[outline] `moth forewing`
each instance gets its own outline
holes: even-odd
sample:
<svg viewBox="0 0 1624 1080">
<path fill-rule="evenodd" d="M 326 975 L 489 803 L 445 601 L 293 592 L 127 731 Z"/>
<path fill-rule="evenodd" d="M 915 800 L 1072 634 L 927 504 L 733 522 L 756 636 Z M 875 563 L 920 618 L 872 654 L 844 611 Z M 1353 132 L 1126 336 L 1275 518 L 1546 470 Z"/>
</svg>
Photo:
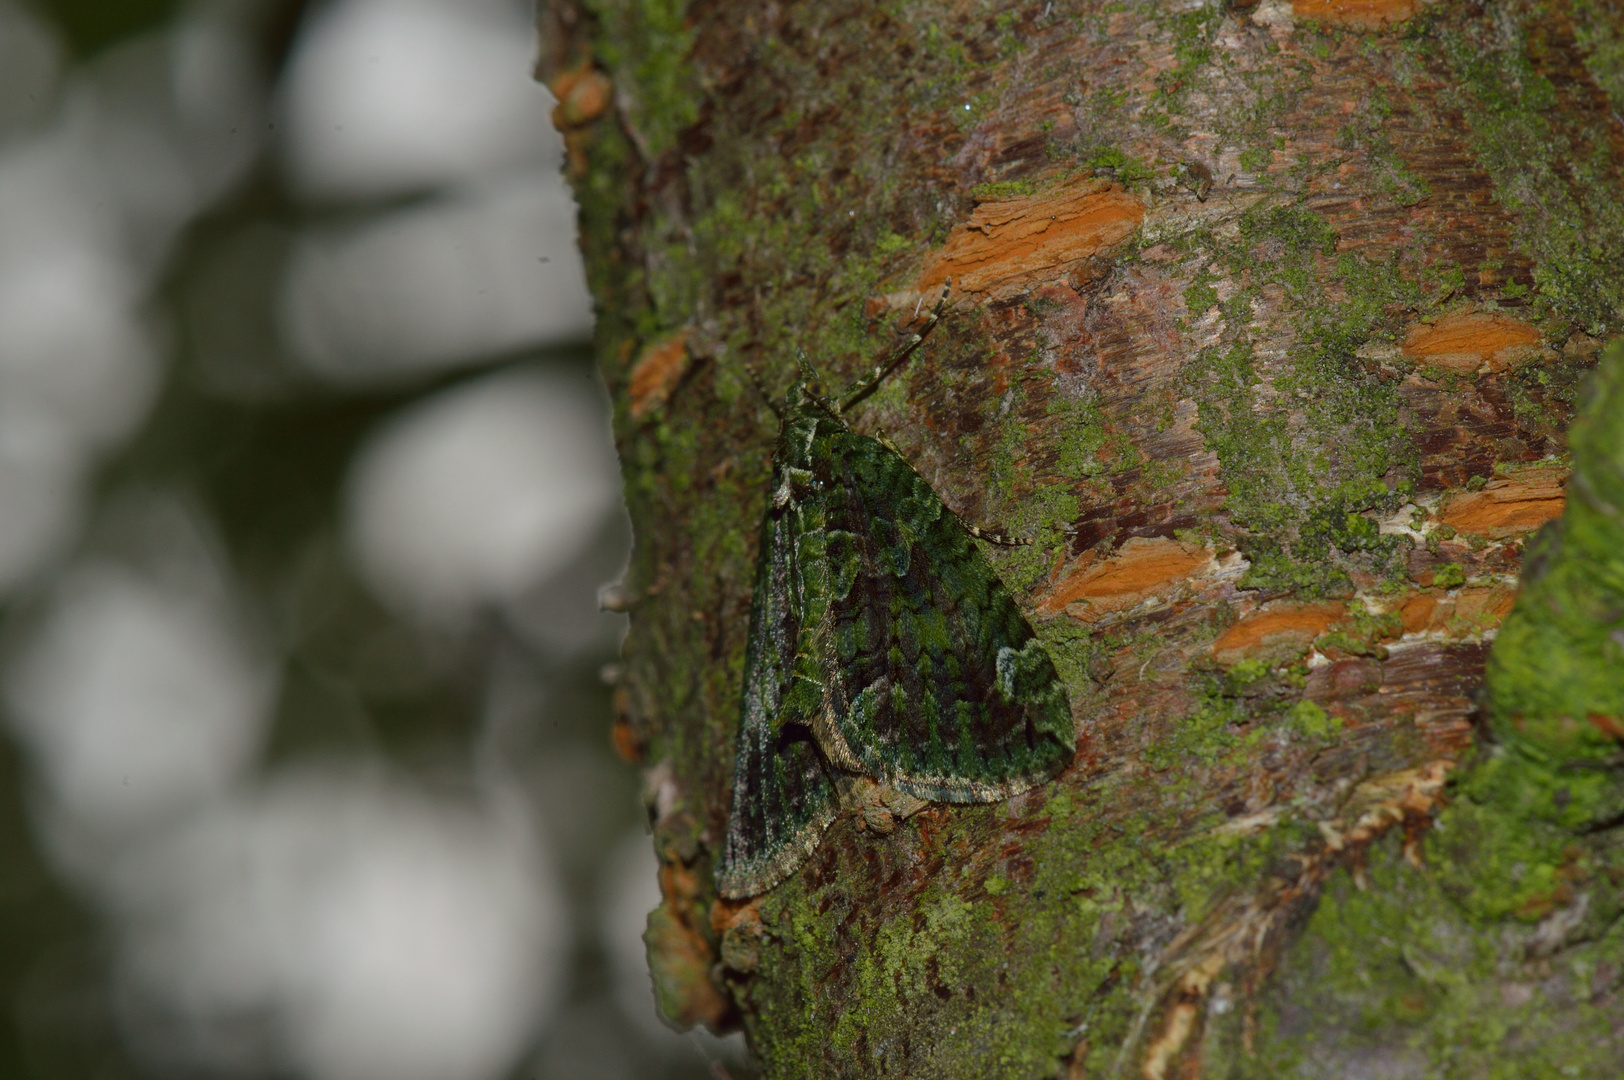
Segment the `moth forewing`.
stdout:
<svg viewBox="0 0 1624 1080">
<path fill-rule="evenodd" d="M 767 891 L 788 876 L 815 847 L 822 832 L 836 816 L 835 794 L 828 766 L 804 727 L 800 729 L 784 715 L 795 710 L 791 695 L 800 637 L 794 550 L 797 521 L 794 515 L 769 513 L 764 517 L 746 653 L 745 685 L 736 741 L 732 809 L 717 878 L 718 891 L 726 898 L 741 898 Z"/>
<path fill-rule="evenodd" d="M 1075 737 L 1067 694 L 1047 653 L 966 527 L 899 453 L 881 441 L 849 430 L 836 403 L 813 390 L 810 366 L 802 356 L 803 375 L 786 394 L 775 456 L 772 493 L 762 526 L 736 754 L 733 805 L 717 883 L 724 897 L 750 896 L 775 886 L 805 859 L 835 815 L 837 790 L 862 777 L 917 800 L 958 803 L 1000 800 L 1051 778 L 1073 760 Z M 855 402 L 918 344 L 936 312 L 898 357 L 875 370 L 837 401 Z"/>
</svg>

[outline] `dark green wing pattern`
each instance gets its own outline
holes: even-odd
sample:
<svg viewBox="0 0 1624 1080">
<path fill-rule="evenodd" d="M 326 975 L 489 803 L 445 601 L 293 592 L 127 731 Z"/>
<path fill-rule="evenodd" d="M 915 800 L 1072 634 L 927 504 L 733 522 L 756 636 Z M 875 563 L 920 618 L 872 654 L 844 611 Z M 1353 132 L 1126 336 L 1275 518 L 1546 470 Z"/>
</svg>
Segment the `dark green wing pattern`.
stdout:
<svg viewBox="0 0 1624 1080">
<path fill-rule="evenodd" d="M 820 559 L 804 559 L 822 581 L 803 606 L 803 654 L 796 663 L 821 674 L 823 707 L 816 727 L 824 750 L 835 764 L 873 777 L 919 798 L 950 802 L 984 802 L 1003 798 L 1050 778 L 1071 762 L 1076 744 L 1068 698 L 1051 660 L 979 548 L 922 477 L 884 444 L 840 427 L 811 444 L 811 469 L 823 511 Z"/>
<path fill-rule="evenodd" d="M 837 782 L 862 774 L 919 799 L 957 803 L 994 801 L 1033 786 L 1060 772 L 1074 756 L 1075 739 L 1068 698 L 1048 655 L 968 532 L 906 462 L 878 441 L 849 431 L 834 405 L 801 382 L 787 395 L 774 461 L 772 494 L 762 526 L 736 750 L 732 811 L 718 873 L 719 892 L 730 899 L 763 893 L 788 876 L 810 853 L 837 811 Z"/>
<path fill-rule="evenodd" d="M 809 718 L 794 702 L 785 702 L 802 636 L 801 601 L 805 589 L 797 553 L 805 509 L 791 505 L 769 510 L 763 522 L 746 657 L 744 694 L 736 743 L 732 811 L 718 874 L 718 890 L 724 897 L 737 898 L 763 893 L 785 878 L 809 854 L 836 813 L 835 791 L 826 763 L 814 741 Z"/>
</svg>

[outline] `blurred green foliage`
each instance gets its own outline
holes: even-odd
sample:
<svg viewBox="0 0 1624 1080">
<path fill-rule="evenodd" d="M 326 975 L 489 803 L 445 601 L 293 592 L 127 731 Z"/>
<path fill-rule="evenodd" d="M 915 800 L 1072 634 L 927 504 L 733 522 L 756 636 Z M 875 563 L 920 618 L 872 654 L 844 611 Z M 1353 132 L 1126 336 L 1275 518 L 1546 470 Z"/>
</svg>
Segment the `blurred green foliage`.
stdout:
<svg viewBox="0 0 1624 1080">
<path fill-rule="evenodd" d="M 64 35 L 75 57 L 83 58 L 123 39 L 163 25 L 181 6 L 180 0 L 29 0 L 30 4 L 56 26 Z"/>
<path fill-rule="evenodd" d="M 97 520 L 110 502 L 131 491 L 173 493 L 196 510 L 217 535 L 224 559 L 284 653 L 282 695 L 266 748 L 270 765 L 324 756 L 378 757 L 436 790 L 466 790 L 471 748 L 486 702 L 492 657 L 499 652 L 546 688 L 548 704 L 497 750 L 514 776 L 533 787 L 553 836 L 547 837 L 578 925 L 556 1031 L 561 1045 L 595 1022 L 603 1044 L 644 1078 L 704 1076 L 701 1056 L 643 1047 L 610 1000 L 612 976 L 596 931 L 602 859 L 637 822 L 636 774 L 613 756 L 608 741 L 608 692 L 598 674 L 613 648 L 555 656 L 529 648 L 515 629 L 494 619 L 461 644 L 427 643 L 371 597 L 345 559 L 338 518 L 347 469 L 356 448 L 387 416 L 470 375 L 465 369 L 383 389 L 337 389 L 321 384 L 280 355 L 266 316 L 259 389 L 237 394 L 205 370 L 189 318 L 205 299 L 239 321 L 275 302 L 269 295 L 238 295 L 221 287 L 217 255 L 223 244 L 253 227 L 288 233 L 328 211 L 301 206 L 286 196 L 276 165 L 264 159 L 240 188 L 189 226 L 169 258 L 149 307 L 167 333 L 164 382 L 148 420 L 98 471 L 87 531 L 63 557 L 77 558 L 105 543 Z M 115 955 L 105 912 L 58 881 L 36 847 L 40 825 L 30 769 L 16 743 L 0 729 L 0 1080 L 137 1080 L 157 1075 L 128 1052 L 120 1039 L 107 979 Z M 180 0 L 23 0 L 58 28 L 74 64 L 96 57 L 130 38 L 159 29 L 189 7 Z M 246 0 L 259 57 L 272 78 L 287 54 L 309 0 Z M 593 586 L 614 574 L 622 527 L 618 522 L 571 575 Z M 581 347 L 501 358 L 515 364 L 588 365 L 589 350 Z M 545 1044 L 514 1075 L 550 1078 L 569 1054 Z M 27 590 L 0 605 L 12 628 L 41 598 Z M 270 261 L 262 281 L 278 281 L 282 263 Z"/>
</svg>

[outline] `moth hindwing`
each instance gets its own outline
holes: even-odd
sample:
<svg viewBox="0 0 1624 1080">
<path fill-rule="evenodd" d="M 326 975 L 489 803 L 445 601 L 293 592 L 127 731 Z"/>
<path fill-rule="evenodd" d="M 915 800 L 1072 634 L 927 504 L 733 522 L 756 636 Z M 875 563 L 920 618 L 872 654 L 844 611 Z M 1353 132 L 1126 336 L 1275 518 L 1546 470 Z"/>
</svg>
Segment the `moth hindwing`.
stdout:
<svg viewBox="0 0 1624 1080">
<path fill-rule="evenodd" d="M 1043 782 L 1065 767 L 1075 755 L 1075 738 L 1068 697 L 1049 657 L 967 529 L 907 462 L 880 441 L 849 430 L 839 404 L 867 392 L 865 385 L 835 401 L 821 396 L 808 372 L 789 389 L 782 409 L 768 506 L 762 522 L 736 747 L 732 811 L 718 873 L 718 889 L 729 899 L 757 895 L 784 880 L 811 853 L 838 810 L 838 782 L 861 775 L 919 799 L 957 803 L 997 801 Z"/>
</svg>

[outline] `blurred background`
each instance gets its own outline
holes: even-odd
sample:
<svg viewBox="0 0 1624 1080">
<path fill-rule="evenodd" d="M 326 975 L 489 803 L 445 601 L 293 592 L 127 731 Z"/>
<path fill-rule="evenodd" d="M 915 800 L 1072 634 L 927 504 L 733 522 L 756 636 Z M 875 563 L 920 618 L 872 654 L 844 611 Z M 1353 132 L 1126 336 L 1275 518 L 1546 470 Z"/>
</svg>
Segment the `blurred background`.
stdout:
<svg viewBox="0 0 1624 1080">
<path fill-rule="evenodd" d="M 611 753 L 604 669 L 615 661 L 623 617 L 598 612 L 597 587 L 620 576 L 629 544 L 604 396 L 588 361 L 591 320 L 547 92 L 530 77 L 537 45 L 530 0 L 0 0 L 0 914 L 0 1076 L 63 1080 L 185 1076 L 424 1080 L 746 1076 L 739 1041 L 665 1031 L 655 1017 L 640 935 L 658 893 L 634 771 Z"/>
</svg>

